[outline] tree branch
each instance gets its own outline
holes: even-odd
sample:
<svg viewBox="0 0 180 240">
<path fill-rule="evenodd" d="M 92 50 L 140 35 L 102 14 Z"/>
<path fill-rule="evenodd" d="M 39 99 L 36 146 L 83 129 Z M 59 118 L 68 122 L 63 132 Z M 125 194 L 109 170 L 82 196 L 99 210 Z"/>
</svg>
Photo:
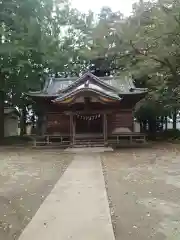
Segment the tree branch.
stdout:
<svg viewBox="0 0 180 240">
<path fill-rule="evenodd" d="M 147 54 L 148 51 L 148 48 L 143 50 L 140 50 L 137 48 L 135 46 L 132 42 L 131 40 L 130 43 L 130 44 L 135 52 L 136 53 L 146 57 L 148 56 L 148 52 Z M 167 62 L 159 59 L 155 57 L 151 56 L 149 56 L 150 58 L 151 59 L 157 62 L 162 64 L 164 67 L 166 65 L 167 67 Z"/>
<path fill-rule="evenodd" d="M 163 11 L 166 15 L 169 15 L 170 12 L 172 12 L 172 8 L 170 8 L 170 9 L 166 7 L 161 4 L 160 5 L 160 6 Z M 176 17 L 178 16 L 174 16 L 173 15 L 174 19 L 179 26 L 180 24 L 180 18 Z M 174 5 L 174 7 L 175 7 L 175 6 Z"/>
<path fill-rule="evenodd" d="M 165 62 L 166 62 L 168 67 L 169 67 L 170 70 L 175 79 L 178 79 L 178 75 L 176 69 L 174 69 L 168 58 L 165 58 Z M 178 82 L 177 83 L 178 85 Z"/>
</svg>

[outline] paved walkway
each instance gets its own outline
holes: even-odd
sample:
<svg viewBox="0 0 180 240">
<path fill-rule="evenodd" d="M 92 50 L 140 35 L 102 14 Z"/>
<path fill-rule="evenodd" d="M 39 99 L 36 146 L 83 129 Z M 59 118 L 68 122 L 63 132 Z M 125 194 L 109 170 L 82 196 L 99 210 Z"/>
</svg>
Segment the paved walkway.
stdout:
<svg viewBox="0 0 180 240">
<path fill-rule="evenodd" d="M 85 147 L 87 148 L 79 147 L 81 148 L 69 148 L 65 149 L 65 152 L 74 153 L 78 153 L 82 154 L 80 153 L 86 153 L 88 154 L 91 153 L 89 154 L 94 153 L 109 152 L 113 151 L 114 150 L 110 147 L 87 147 L 89 148 Z"/>
<path fill-rule="evenodd" d="M 98 153 L 86 155 L 80 154 L 75 155 L 74 160 L 64 174 L 57 183 L 52 191 L 43 203 L 30 223 L 25 229 L 19 239 L 20 240 L 69 240 L 67 239 L 76 240 L 114 240 L 114 236 L 111 221 L 108 203 L 105 186 L 100 157 Z"/>
</svg>

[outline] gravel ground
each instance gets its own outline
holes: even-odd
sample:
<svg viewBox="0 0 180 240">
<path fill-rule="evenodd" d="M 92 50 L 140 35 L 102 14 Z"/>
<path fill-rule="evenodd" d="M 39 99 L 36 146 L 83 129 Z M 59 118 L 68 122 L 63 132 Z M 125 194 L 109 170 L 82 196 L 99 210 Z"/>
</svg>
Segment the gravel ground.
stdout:
<svg viewBox="0 0 180 240">
<path fill-rule="evenodd" d="M 113 226 L 116 240 L 146 240 L 150 239 L 157 240 L 180 240 L 180 147 L 177 145 L 165 145 L 163 146 L 152 147 L 151 149 L 126 149 L 117 151 L 110 153 L 106 153 L 102 154 L 102 162 L 111 212 Z"/>
<path fill-rule="evenodd" d="M 52 189 L 57 181 L 61 176 L 73 158 L 70 154 L 64 154 L 57 150 L 52 151 L 15 149 L 3 150 L 1 147 L 0 152 L 0 240 L 14 240 L 18 238 L 22 231 L 32 218 L 45 198 Z"/>
<path fill-rule="evenodd" d="M 157 240 L 180 240 L 180 146 L 176 145 L 164 145 L 154 147 L 147 149 L 123 149 L 113 152 L 101 153 L 102 163 L 109 201 L 112 219 L 116 240 L 146 240 L 150 239 Z M 16 240 L 24 228 L 32 218 L 45 198 L 47 196 L 72 160 L 73 154 L 66 154 L 57 150 L 42 150 L 15 149 L 3 150 L 1 147 L 0 152 L 0 240 Z"/>
</svg>

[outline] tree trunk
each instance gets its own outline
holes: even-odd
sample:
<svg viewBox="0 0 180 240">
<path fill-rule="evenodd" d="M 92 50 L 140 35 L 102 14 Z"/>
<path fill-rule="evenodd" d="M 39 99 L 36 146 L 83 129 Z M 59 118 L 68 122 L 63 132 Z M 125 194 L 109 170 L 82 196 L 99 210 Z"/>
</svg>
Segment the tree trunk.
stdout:
<svg viewBox="0 0 180 240">
<path fill-rule="evenodd" d="M 0 140 L 1 142 L 4 138 L 4 101 L 5 95 L 3 90 L 0 90 Z"/>
<path fill-rule="evenodd" d="M 176 130 L 177 126 L 177 109 L 174 109 L 173 116 L 172 114 L 173 122 L 173 129 Z"/>
<path fill-rule="evenodd" d="M 32 125 L 31 130 L 30 134 L 31 133 L 32 134 L 36 134 L 36 130 L 35 121 L 35 114 L 34 112 L 31 118 Z"/>
<path fill-rule="evenodd" d="M 159 119 L 161 119 L 160 124 L 160 131 L 162 132 L 164 129 L 164 123 L 165 117 L 163 116 Z"/>
<path fill-rule="evenodd" d="M 143 124 L 140 120 L 140 132 L 143 132 Z"/>
<path fill-rule="evenodd" d="M 24 104 L 22 111 L 21 119 L 21 123 L 20 126 L 21 124 L 21 128 L 20 135 L 22 136 L 26 134 L 26 112 L 27 114 L 26 110 L 26 106 Z"/>
<path fill-rule="evenodd" d="M 147 120 L 143 120 L 142 122 L 141 120 L 141 126 L 140 124 L 141 128 L 141 132 L 147 132 Z"/>
<path fill-rule="evenodd" d="M 149 133 L 152 134 L 152 135 L 156 133 L 156 119 L 148 119 L 148 123 L 149 127 L 148 130 L 149 128 Z"/>
<path fill-rule="evenodd" d="M 166 115 L 165 117 L 165 128 L 166 132 L 168 128 L 168 120 Z"/>
</svg>

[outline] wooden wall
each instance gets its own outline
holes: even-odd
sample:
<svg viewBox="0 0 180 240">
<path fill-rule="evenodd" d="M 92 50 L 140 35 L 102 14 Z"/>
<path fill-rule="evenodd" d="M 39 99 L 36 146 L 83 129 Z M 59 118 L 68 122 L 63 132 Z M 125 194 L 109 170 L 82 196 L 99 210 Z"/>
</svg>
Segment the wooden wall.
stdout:
<svg viewBox="0 0 180 240">
<path fill-rule="evenodd" d="M 118 110 L 114 111 L 110 114 L 107 114 L 107 126 L 108 134 L 110 134 L 119 128 L 127 128 L 131 131 L 133 131 L 133 114 L 132 110 L 121 110 L 117 111 Z M 70 116 L 68 115 L 57 113 L 48 113 L 47 116 L 47 131 L 45 131 L 49 134 L 69 134 L 70 132 Z M 103 122 L 102 120 L 102 124 L 103 126 Z"/>
<path fill-rule="evenodd" d="M 111 134 L 115 129 L 122 128 L 127 128 L 131 131 L 133 131 L 133 114 L 132 110 L 127 110 L 125 111 L 121 111 L 115 112 L 111 114 L 107 115 L 107 123 L 108 133 Z"/>
<path fill-rule="evenodd" d="M 55 113 L 48 113 L 47 116 L 47 128 L 46 132 L 49 134 L 54 134 L 52 133 L 56 134 L 54 133 L 60 134 L 58 133 L 65 134 L 70 133 L 70 117 L 67 115 Z"/>
</svg>

